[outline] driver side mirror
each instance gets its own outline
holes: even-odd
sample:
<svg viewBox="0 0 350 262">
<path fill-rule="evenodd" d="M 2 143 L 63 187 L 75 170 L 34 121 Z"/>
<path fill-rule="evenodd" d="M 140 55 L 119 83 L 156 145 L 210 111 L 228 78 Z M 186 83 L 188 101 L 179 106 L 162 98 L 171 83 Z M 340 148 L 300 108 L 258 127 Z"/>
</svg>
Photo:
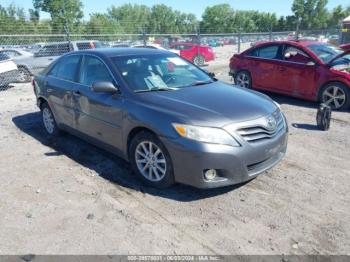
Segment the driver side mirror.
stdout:
<svg viewBox="0 0 350 262">
<path fill-rule="evenodd" d="M 117 93 L 119 89 L 111 82 L 107 81 L 98 81 L 94 83 L 93 84 L 91 89 L 93 92 L 100 93 L 106 93 L 113 94 Z"/>
</svg>

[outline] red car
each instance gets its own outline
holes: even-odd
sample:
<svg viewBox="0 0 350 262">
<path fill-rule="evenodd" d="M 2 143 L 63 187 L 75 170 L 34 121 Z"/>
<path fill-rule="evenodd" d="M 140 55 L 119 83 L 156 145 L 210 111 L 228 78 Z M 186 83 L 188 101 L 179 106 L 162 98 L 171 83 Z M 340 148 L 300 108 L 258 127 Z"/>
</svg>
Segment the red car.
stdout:
<svg viewBox="0 0 350 262">
<path fill-rule="evenodd" d="M 350 43 L 341 45 L 340 44 L 340 48 L 344 50 L 349 50 L 350 48 Z"/>
<path fill-rule="evenodd" d="M 199 66 L 204 65 L 205 62 L 207 62 L 215 60 L 215 55 L 213 50 L 210 46 L 193 44 L 194 43 L 176 42 L 178 43 L 174 43 L 169 47 L 172 49 L 179 50 L 180 52 L 180 56 L 184 58 L 189 61 L 193 62 L 194 64 Z"/>
<path fill-rule="evenodd" d="M 233 56 L 230 61 L 230 73 L 234 78 L 236 84 L 242 87 L 251 88 L 284 94 L 303 99 L 315 101 L 320 101 L 329 105 L 334 109 L 345 109 L 350 107 L 350 50 L 345 51 L 333 46 L 327 44 L 314 41 L 279 41 L 275 42 L 267 42 L 259 44 L 239 54 Z"/>
</svg>

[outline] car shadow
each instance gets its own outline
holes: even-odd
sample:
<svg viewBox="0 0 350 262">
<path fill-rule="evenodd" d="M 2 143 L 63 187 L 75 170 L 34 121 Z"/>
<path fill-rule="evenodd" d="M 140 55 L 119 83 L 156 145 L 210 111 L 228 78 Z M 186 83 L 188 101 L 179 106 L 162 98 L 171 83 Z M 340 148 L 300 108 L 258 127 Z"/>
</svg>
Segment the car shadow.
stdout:
<svg viewBox="0 0 350 262">
<path fill-rule="evenodd" d="M 244 185 L 248 182 L 242 184 L 214 189 L 199 189 L 188 186 L 177 184 L 170 188 L 161 190 L 146 186 L 140 182 L 131 170 L 131 167 L 128 162 L 108 152 L 94 146 L 75 136 L 65 133 L 56 138 L 49 138 L 42 127 L 40 112 L 36 112 L 18 116 L 12 119 L 13 123 L 22 131 L 35 139 L 53 150 L 44 154 L 47 157 L 54 157 L 64 155 L 68 157 L 77 163 L 89 169 L 93 170 L 101 177 L 111 182 L 117 186 L 137 191 L 148 194 L 178 201 L 183 202 L 188 202 L 213 197 L 227 193 Z"/>
<path fill-rule="evenodd" d="M 308 108 L 313 108 L 317 110 L 320 104 L 317 102 L 310 101 L 297 98 L 295 98 L 288 96 L 274 93 L 263 91 L 262 93 L 266 94 L 267 95 L 275 101 L 280 104 L 284 104 L 301 107 Z M 259 92 L 261 92 L 260 89 Z"/>
<path fill-rule="evenodd" d="M 299 129 L 303 129 L 311 131 L 321 131 L 317 125 L 306 124 L 298 123 L 294 123 L 291 125 L 295 128 Z"/>
</svg>

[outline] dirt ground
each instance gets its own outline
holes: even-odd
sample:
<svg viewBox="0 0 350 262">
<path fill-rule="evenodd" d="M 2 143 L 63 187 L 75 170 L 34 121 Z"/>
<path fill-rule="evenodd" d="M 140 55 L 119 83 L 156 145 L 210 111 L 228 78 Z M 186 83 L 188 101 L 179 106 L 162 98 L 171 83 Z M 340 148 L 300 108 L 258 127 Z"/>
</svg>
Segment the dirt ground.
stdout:
<svg viewBox="0 0 350 262">
<path fill-rule="evenodd" d="M 316 104 L 275 95 L 271 96 L 280 103 L 288 119 L 290 131 L 288 152 L 284 160 L 272 170 L 245 184 L 214 190 L 199 190 L 185 186 L 178 185 L 166 190 L 157 190 L 143 186 L 132 174 L 128 163 L 77 138 L 67 134 L 56 140 L 49 140 L 43 130 L 31 86 L 27 84 L 20 84 L 0 93 L 0 179 L 2 186 L 0 193 L 0 254 L 230 254 L 350 254 L 350 167 L 350 121 L 349 112 L 334 112 L 330 131 L 318 131 L 315 125 Z M 216 72 L 218 78 L 228 81 L 227 61 L 222 63 L 216 62 L 208 66 L 208 70 Z"/>
</svg>

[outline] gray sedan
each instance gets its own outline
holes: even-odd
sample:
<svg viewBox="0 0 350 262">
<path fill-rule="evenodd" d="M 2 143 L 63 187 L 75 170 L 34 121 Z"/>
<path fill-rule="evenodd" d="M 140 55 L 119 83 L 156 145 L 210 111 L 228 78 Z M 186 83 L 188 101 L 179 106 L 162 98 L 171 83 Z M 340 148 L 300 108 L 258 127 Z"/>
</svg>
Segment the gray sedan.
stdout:
<svg viewBox="0 0 350 262">
<path fill-rule="evenodd" d="M 49 136 L 57 136 L 60 130 L 68 131 L 129 161 L 134 171 L 146 184 L 160 188 L 165 188 L 177 182 L 201 188 L 212 188 L 235 184 L 250 180 L 276 165 L 286 153 L 288 132 L 286 120 L 278 105 L 265 95 L 223 83 L 210 76 L 205 72 L 175 54 L 166 51 L 150 49 L 121 48 L 119 49 L 104 49 L 73 52 L 59 58 L 38 76 L 33 83 L 38 105 L 42 113 L 43 125 Z"/>
</svg>

